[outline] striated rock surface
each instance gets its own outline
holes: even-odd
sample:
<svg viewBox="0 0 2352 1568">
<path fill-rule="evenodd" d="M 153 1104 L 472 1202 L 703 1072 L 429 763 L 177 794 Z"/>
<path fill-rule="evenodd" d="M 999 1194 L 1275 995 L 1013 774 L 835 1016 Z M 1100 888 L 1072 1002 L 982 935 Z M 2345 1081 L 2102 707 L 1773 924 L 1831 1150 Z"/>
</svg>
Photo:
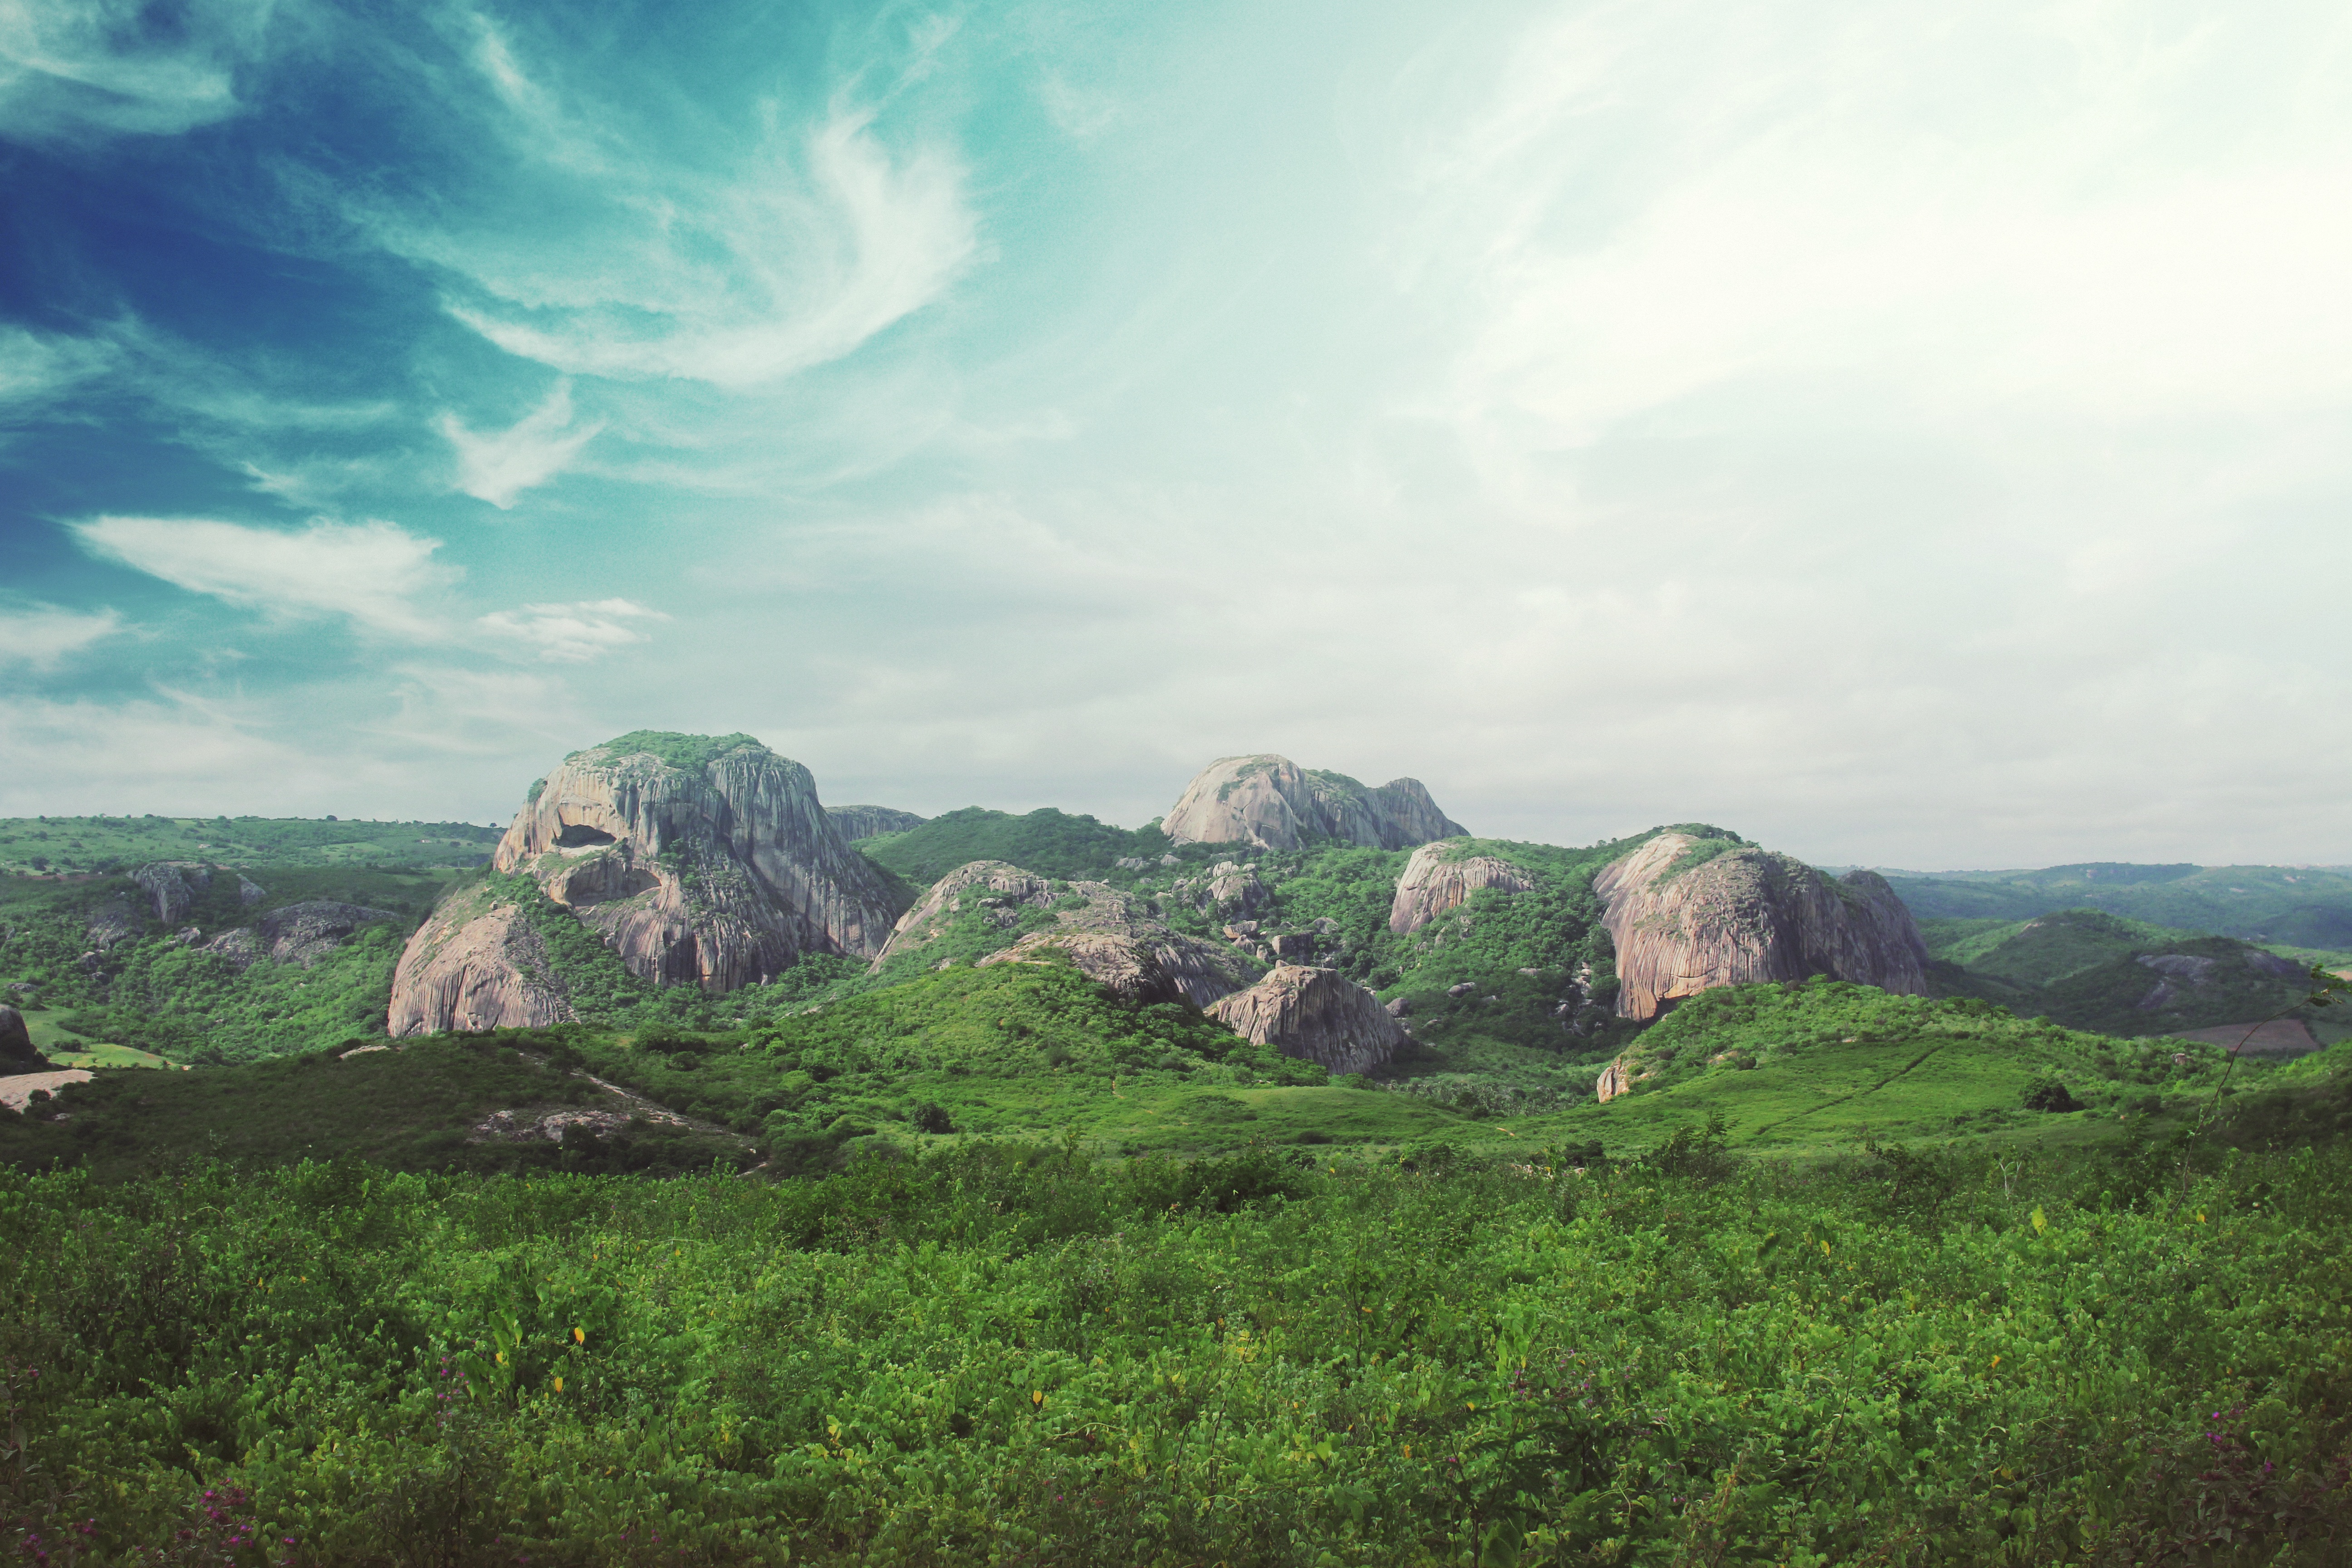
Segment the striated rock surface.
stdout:
<svg viewBox="0 0 2352 1568">
<path fill-rule="evenodd" d="M 1442 841 L 1423 846 L 1413 853 L 1398 882 L 1388 927 L 1395 934 L 1411 934 L 1465 904 L 1474 891 L 1489 888 L 1510 891 L 1528 891 L 1536 885 L 1528 875 L 1505 861 L 1490 857 L 1469 856 L 1453 859 L 1459 847 Z"/>
<path fill-rule="evenodd" d="M 929 819 L 909 812 L 869 805 L 826 806 L 825 811 L 845 840 L 853 842 L 883 835 L 907 831 L 924 825 Z"/>
<path fill-rule="evenodd" d="M 104 952 L 119 943 L 135 939 L 139 935 L 141 927 L 127 903 L 121 899 L 110 899 L 93 910 L 85 929 L 85 939 L 93 950 L 93 954 Z"/>
<path fill-rule="evenodd" d="M 809 771 L 745 735 L 709 737 L 642 731 L 573 754 L 533 788 L 494 853 L 494 870 L 530 876 L 550 898 L 599 934 L 632 973 L 656 984 L 691 984 L 717 994 L 774 978 L 808 952 L 869 958 L 882 949 L 902 902 L 890 882 L 852 846 L 821 805 Z M 440 911 L 410 942 L 394 982 L 394 1014 L 417 1022 L 411 1033 L 465 1026 L 446 1002 L 454 993 L 445 976 L 428 986 L 426 947 L 451 935 Z M 486 955 L 481 985 L 499 990 L 503 960 Z"/>
<path fill-rule="evenodd" d="M 1160 919 L 1149 900 L 1099 882 L 1054 883 L 1001 861 L 968 863 L 942 879 L 901 921 L 875 967 L 922 950 L 960 920 L 974 916 L 1007 932 L 1005 946 L 977 958 L 977 964 L 1039 961 L 1046 949 L 1059 950 L 1092 979 L 1122 994 L 1150 1002 L 1183 998 L 1201 1007 L 1255 981 L 1263 967 L 1234 950 L 1174 931 Z M 1013 937 L 1010 933 L 1027 913 L 1051 909 L 1054 925 Z"/>
<path fill-rule="evenodd" d="M 1372 993 L 1332 969 L 1281 964 L 1256 984 L 1222 999 L 1206 1011 L 1254 1042 L 1271 1045 L 1288 1057 L 1317 1062 L 1336 1073 L 1361 1072 L 1388 1060 L 1410 1037 Z"/>
<path fill-rule="evenodd" d="M 1294 849 L 1317 837 L 1375 847 L 1399 850 L 1468 831 L 1445 816 L 1418 780 L 1397 779 L 1374 789 L 1337 773 L 1301 769 L 1286 758 L 1269 753 L 1219 759 L 1193 779 L 1160 826 L 1172 841 L 1210 843 L 1248 842 L 1276 849 Z"/>
<path fill-rule="evenodd" d="M 1237 919 L 1253 919 L 1272 903 L 1272 895 L 1254 867 L 1245 867 L 1225 860 L 1212 868 L 1207 892 L 1219 912 Z"/>
<path fill-rule="evenodd" d="M 202 943 L 203 949 L 223 958 L 240 971 L 261 958 L 306 967 L 334 950 L 364 924 L 398 918 L 394 911 L 329 900 L 315 900 L 282 907 L 261 917 L 253 926 L 236 928 Z"/>
<path fill-rule="evenodd" d="M 1667 872 L 1701 841 L 1686 834 L 1668 832 L 1601 869 L 1593 881 L 1615 949 L 1620 1016 L 1649 1020 L 1681 999 L 1712 987 L 1764 981 L 1802 980 L 1819 974 L 1906 994 L 1925 994 L 1927 957 L 1911 915 L 1882 877 L 1863 869 L 1835 880 L 1790 857 L 1750 847 L 1737 847 L 1669 877 Z"/>
<path fill-rule="evenodd" d="M 36 1048 L 30 1037 L 28 1027 L 21 1012 L 13 1005 L 0 1005 L 0 1076 L 49 1070 L 51 1065 Z"/>
<path fill-rule="evenodd" d="M 409 941 L 396 973 L 387 1019 L 387 1032 L 393 1038 L 451 1030 L 477 1031 L 505 1027 L 536 1027 L 577 1018 L 550 965 L 544 943 L 517 900 L 475 887 L 446 899 Z"/>
</svg>

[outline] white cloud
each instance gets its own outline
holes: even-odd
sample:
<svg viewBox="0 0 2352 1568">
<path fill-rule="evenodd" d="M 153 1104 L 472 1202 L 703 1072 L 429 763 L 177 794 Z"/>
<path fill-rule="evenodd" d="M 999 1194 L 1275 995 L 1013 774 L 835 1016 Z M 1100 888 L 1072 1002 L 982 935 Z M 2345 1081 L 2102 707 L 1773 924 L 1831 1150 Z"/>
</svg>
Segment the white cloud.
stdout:
<svg viewBox="0 0 2352 1568">
<path fill-rule="evenodd" d="M 666 620 L 670 617 L 622 598 L 583 603 L 527 605 L 518 610 L 496 612 L 480 617 L 478 625 L 498 637 L 514 638 L 535 649 L 542 659 L 556 662 L 585 662 L 618 647 L 647 640 L 645 633 L 628 624 L 633 621 Z"/>
<path fill-rule="evenodd" d="M 457 449 L 459 465 L 457 488 L 502 510 L 509 509 L 522 490 L 543 484 L 563 469 L 604 426 L 602 420 L 574 427 L 569 383 L 560 381 L 538 409 L 504 431 L 477 436 L 453 414 L 445 413 L 436 426 Z"/>
<path fill-rule="evenodd" d="M 345 524 L 316 521 L 299 533 L 214 521 L 105 516 L 73 526 L 84 548 L 187 589 L 283 616 L 343 615 L 372 629 L 409 637 L 430 635 L 436 623 L 412 601 L 451 582 L 458 572 L 432 563 L 440 542 L 412 534 L 388 521 Z"/>
<path fill-rule="evenodd" d="M 125 133 L 173 134 L 234 116 L 240 109 L 235 73 L 265 55 L 280 6 L 276 0 L 199 0 L 173 8 L 169 27 L 154 26 L 144 0 L 0 0 L 0 134 L 32 141 Z"/>
<path fill-rule="evenodd" d="M 50 605 L 34 604 L 19 608 L 0 607 L 0 666 L 17 662 L 43 671 L 55 668 L 62 659 L 123 628 L 121 616 L 110 608 L 85 614 Z"/>
<path fill-rule="evenodd" d="M 0 324 L 0 413 L 15 405 L 41 404 L 103 373 L 114 363 L 117 356 L 111 345 L 97 340 L 38 333 L 11 325 Z"/>
<path fill-rule="evenodd" d="M 380 211 L 361 216 L 389 248 L 443 269 L 461 283 L 446 303 L 450 314 L 506 351 L 568 373 L 621 378 L 687 378 L 734 389 L 755 388 L 842 357 L 941 295 L 974 255 L 977 233 L 953 159 L 928 149 L 895 158 L 874 135 L 869 113 L 842 110 L 803 137 L 774 130 L 724 174 L 641 156 L 596 175 L 553 231 L 524 232 L 503 205 L 467 230 Z M 543 157 L 551 178 L 587 155 L 548 156 L 544 114 L 534 100 L 530 133 L 518 139 L 518 151 Z"/>
</svg>

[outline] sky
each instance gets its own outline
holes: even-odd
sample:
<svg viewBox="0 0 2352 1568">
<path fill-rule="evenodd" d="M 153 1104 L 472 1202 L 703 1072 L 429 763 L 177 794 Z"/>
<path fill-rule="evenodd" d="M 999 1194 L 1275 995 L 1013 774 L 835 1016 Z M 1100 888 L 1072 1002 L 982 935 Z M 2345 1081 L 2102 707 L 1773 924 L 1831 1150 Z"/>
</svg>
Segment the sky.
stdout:
<svg viewBox="0 0 2352 1568">
<path fill-rule="evenodd" d="M 2352 541 L 2352 15 L 2337 5 L 1704 3 L 855 5 L 344 5 L 312 0 L 0 0 L 0 814 L 211 813 L 502 820 L 562 754 L 632 728 L 751 732 L 811 768 L 827 802 L 1084 811 L 1129 826 L 1160 816 L 1212 758 L 1267 750 L 1373 782 L 1409 774 L 1477 833 L 1568 843 L 1704 820 L 1820 862 L 1947 869 L 2094 860 L 2352 863 L 2352 673 L 2342 613 Z"/>
</svg>

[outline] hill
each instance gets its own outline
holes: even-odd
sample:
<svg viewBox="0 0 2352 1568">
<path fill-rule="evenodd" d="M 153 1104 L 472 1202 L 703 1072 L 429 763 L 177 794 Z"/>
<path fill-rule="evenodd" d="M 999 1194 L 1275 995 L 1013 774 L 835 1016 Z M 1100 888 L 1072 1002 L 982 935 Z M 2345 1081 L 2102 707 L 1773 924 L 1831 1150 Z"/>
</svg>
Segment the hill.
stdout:
<svg viewBox="0 0 2352 1568">
<path fill-rule="evenodd" d="M 201 860 L 252 870 L 292 867 L 444 868 L 485 865 L 502 830 L 475 824 L 253 817 L 102 816 L 0 818 L 0 873 L 105 874 L 151 861 Z"/>
<path fill-rule="evenodd" d="M 2028 920 L 2058 908 L 2086 908 L 2159 926 L 2327 952 L 2352 952 L 2352 871 L 2343 868 L 2254 866 L 2214 867 L 2084 863 L 2033 870 L 1936 874 L 1888 871 L 1887 879 L 1918 919 Z"/>
<path fill-rule="evenodd" d="M 959 867 L 979 860 L 1003 860 L 1036 874 L 1058 879 L 1105 878 L 1118 872 L 1121 859 L 1157 860 L 1175 847 L 1154 824 L 1133 831 L 1101 823 L 1090 816 L 1067 814 L 1048 806 L 1021 816 L 974 806 L 949 812 L 908 831 L 883 834 L 858 840 L 858 848 L 876 862 L 919 887 L 926 887 Z"/>
</svg>

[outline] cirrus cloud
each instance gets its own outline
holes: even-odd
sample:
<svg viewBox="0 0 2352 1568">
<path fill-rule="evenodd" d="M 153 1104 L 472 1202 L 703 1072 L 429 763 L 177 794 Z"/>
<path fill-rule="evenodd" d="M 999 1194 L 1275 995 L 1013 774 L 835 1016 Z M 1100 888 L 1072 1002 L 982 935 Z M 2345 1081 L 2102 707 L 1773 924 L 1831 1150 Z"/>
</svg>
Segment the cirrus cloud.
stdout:
<svg viewBox="0 0 2352 1568">
<path fill-rule="evenodd" d="M 437 565 L 431 558 L 441 543 L 379 520 L 353 525 L 320 521 L 295 532 L 212 520 L 103 516 L 74 526 L 73 533 L 87 551 L 194 592 L 283 616 L 342 616 L 367 628 L 404 636 L 429 635 L 436 623 L 412 602 L 415 596 L 445 587 L 459 575 L 457 569 Z"/>
</svg>

